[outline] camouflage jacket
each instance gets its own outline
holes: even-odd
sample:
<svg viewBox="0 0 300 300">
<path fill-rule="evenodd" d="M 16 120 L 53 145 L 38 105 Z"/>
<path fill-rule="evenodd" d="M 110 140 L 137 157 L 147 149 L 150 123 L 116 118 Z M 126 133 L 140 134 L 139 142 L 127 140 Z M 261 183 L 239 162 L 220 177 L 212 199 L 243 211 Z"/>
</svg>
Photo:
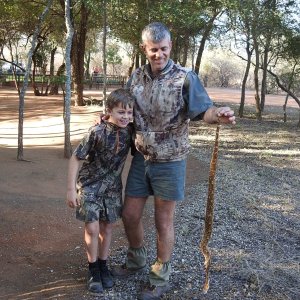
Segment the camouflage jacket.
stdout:
<svg viewBox="0 0 300 300">
<path fill-rule="evenodd" d="M 147 160 L 160 162 L 180 160 L 186 157 L 189 149 L 188 132 L 188 127 L 189 119 L 187 111 L 187 105 L 182 96 L 182 90 L 184 82 L 188 72 L 187 69 L 175 64 L 171 59 L 167 66 L 158 77 L 152 78 L 149 73 L 147 66 L 143 66 L 135 71 L 131 78 L 129 87 L 131 92 L 135 97 L 134 117 L 136 133 L 135 144 L 137 150 L 141 152 Z"/>
<path fill-rule="evenodd" d="M 78 175 L 77 186 L 79 189 L 88 186 L 93 186 L 98 190 L 94 192 L 96 196 L 101 196 L 109 189 L 114 191 L 118 194 L 121 193 L 122 188 L 121 175 L 127 155 L 131 145 L 132 135 L 132 127 L 121 128 L 111 123 L 106 122 L 90 128 L 88 133 L 77 147 L 74 152 L 77 158 L 84 161 Z"/>
</svg>

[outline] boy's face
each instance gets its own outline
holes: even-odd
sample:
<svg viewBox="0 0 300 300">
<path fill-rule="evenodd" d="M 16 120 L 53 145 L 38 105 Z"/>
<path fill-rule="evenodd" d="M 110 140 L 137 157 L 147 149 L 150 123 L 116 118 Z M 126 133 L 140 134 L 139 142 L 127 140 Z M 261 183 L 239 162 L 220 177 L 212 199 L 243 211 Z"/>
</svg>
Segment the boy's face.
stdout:
<svg viewBox="0 0 300 300">
<path fill-rule="evenodd" d="M 127 105 L 126 109 L 122 107 L 121 103 L 119 103 L 118 106 L 114 107 L 113 109 L 108 111 L 109 117 L 108 121 L 122 128 L 125 128 L 128 124 L 130 122 L 133 120 L 133 108 L 132 108 Z"/>
<path fill-rule="evenodd" d="M 157 75 L 164 69 L 167 64 L 170 57 L 170 54 L 172 46 L 172 42 L 167 38 L 166 38 L 161 41 L 157 43 L 148 40 L 143 43 L 142 48 L 151 66 L 151 68 L 153 75 Z"/>
</svg>

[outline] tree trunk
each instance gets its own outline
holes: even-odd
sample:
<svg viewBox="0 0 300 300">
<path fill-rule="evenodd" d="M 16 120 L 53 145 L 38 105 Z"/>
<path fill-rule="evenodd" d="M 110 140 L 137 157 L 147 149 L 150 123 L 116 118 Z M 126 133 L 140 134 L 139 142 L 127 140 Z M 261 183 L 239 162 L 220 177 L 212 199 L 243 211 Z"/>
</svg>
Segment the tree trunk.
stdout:
<svg viewBox="0 0 300 300">
<path fill-rule="evenodd" d="M 262 73 L 261 91 L 261 100 L 260 107 L 262 113 L 264 110 L 266 93 L 267 91 L 267 73 L 268 63 L 269 51 L 269 46 L 271 38 L 269 37 L 268 37 L 265 44 L 266 45 L 265 48 L 263 58 L 262 67 L 263 75 Z"/>
<path fill-rule="evenodd" d="M 45 18 L 48 13 L 53 1 L 54 0 L 48 0 L 47 6 L 46 7 L 41 15 L 40 15 L 38 23 L 35 28 L 32 38 L 31 45 L 31 47 L 28 53 L 27 58 L 26 72 L 25 73 L 23 84 L 19 97 L 19 112 L 18 135 L 18 147 L 17 160 L 24 160 L 23 155 L 23 130 L 24 112 L 24 108 L 25 96 L 28 85 L 28 82 L 30 74 L 32 59 L 33 51 L 34 51 L 38 35 L 40 32 L 41 26 Z"/>
<path fill-rule="evenodd" d="M 147 62 L 146 56 L 142 53 L 141 54 L 141 65 L 145 65 Z"/>
<path fill-rule="evenodd" d="M 247 63 L 245 72 L 242 83 L 241 94 L 241 100 L 239 108 L 239 117 L 243 118 L 244 107 L 245 101 L 245 97 L 246 85 L 250 69 L 251 63 L 251 59 L 253 50 L 254 49 L 250 50 L 250 43 L 248 38 L 247 43 L 246 49 L 247 55 Z"/>
<path fill-rule="evenodd" d="M 84 57 L 86 58 L 85 61 L 86 61 L 85 64 L 85 79 L 88 79 L 89 80 L 91 76 L 90 75 L 90 71 L 89 73 L 90 67 L 91 55 L 91 51 L 89 51 L 91 50 L 87 51 L 87 55 Z"/>
<path fill-rule="evenodd" d="M 130 77 L 133 71 L 133 70 L 135 63 L 135 59 L 136 51 L 138 50 L 134 49 L 133 50 L 133 51 L 131 55 L 131 64 L 129 68 L 128 69 L 128 78 Z"/>
<path fill-rule="evenodd" d="M 259 53 L 258 46 L 256 38 L 253 38 L 254 47 L 255 51 L 255 62 L 254 75 L 255 93 L 256 112 L 257 119 L 260 120 L 261 120 L 262 116 L 261 111 L 260 99 L 259 90 L 259 80 L 258 76 L 259 70 Z"/>
<path fill-rule="evenodd" d="M 56 47 L 52 48 L 52 49 L 50 53 L 50 74 L 47 86 L 46 94 L 48 94 L 48 91 L 50 87 L 50 93 L 49 91 L 50 95 L 52 90 L 53 85 L 54 75 L 54 66 L 55 58 L 55 54 L 57 50 L 57 47 Z"/>
<path fill-rule="evenodd" d="M 51 50 L 50 57 L 50 76 L 54 76 L 54 68 L 55 56 L 57 49 L 57 47 L 55 47 Z"/>
<path fill-rule="evenodd" d="M 71 11 L 70 13 L 71 0 L 65 0 L 65 22 L 67 30 L 66 43 L 65 55 L 66 65 L 66 79 L 65 83 L 64 104 L 64 114 L 63 116 L 65 129 L 64 150 L 64 158 L 70 158 L 72 153 L 72 148 L 70 138 L 70 119 L 71 111 L 70 113 L 71 101 L 71 53 L 73 36 L 74 32 L 71 20 Z"/>
<path fill-rule="evenodd" d="M 36 72 L 36 60 L 34 55 L 33 54 L 32 60 L 33 64 L 32 73 L 32 86 L 34 93 L 35 96 L 40 96 L 40 92 L 36 84 L 35 76 Z"/>
<path fill-rule="evenodd" d="M 135 56 L 135 65 L 136 69 L 140 67 L 140 61 L 139 63 L 140 54 L 138 50 Z"/>
<path fill-rule="evenodd" d="M 52 95 L 58 95 L 59 93 L 59 86 L 61 86 L 63 82 L 63 80 L 62 78 L 65 74 L 66 67 L 64 62 L 58 69 L 58 70 L 55 77 L 53 77 L 54 79 L 52 84 L 51 89 L 49 94 Z"/>
<path fill-rule="evenodd" d="M 104 79 L 103 86 L 103 95 L 104 111 L 106 114 L 106 100 L 107 82 L 107 68 L 106 49 L 107 30 L 107 21 L 106 2 L 108 1 L 104 0 L 103 1 L 103 70 L 104 76 L 103 81 Z"/>
<path fill-rule="evenodd" d="M 76 94 L 75 103 L 76 106 L 84 106 L 83 96 L 84 80 L 84 59 L 85 49 L 87 30 L 87 25 L 89 14 L 89 12 L 84 1 L 81 2 L 80 19 L 79 30 L 75 30 L 74 32 L 72 44 L 71 56 L 73 71 L 73 77 L 74 89 Z"/>
<path fill-rule="evenodd" d="M 215 11 L 212 17 L 208 22 L 203 34 L 202 37 L 199 49 L 197 55 L 195 66 L 195 73 L 198 74 L 199 74 L 200 67 L 203 53 L 204 52 L 205 44 L 208 38 L 213 27 L 214 22 L 219 13 L 218 11 Z"/>
<path fill-rule="evenodd" d="M 183 55 L 181 64 L 184 68 L 186 66 L 188 54 L 189 46 L 190 46 L 188 40 L 189 42 L 189 36 L 187 33 L 184 38 L 185 44 L 184 42 L 183 49 Z"/>
<path fill-rule="evenodd" d="M 16 67 L 17 66 L 13 65 L 12 70 L 14 79 L 14 83 L 17 90 L 19 97 L 20 95 L 20 83 L 19 76 L 17 77 L 16 71 Z M 11 41 L 10 40 L 8 41 L 10 53 L 12 61 L 12 62 L 14 61 L 14 57 L 12 47 Z M 2 51 L 3 53 L 3 50 Z"/>
<path fill-rule="evenodd" d="M 281 83 L 278 76 L 270 70 L 268 70 L 268 73 L 272 75 L 275 79 L 278 86 L 290 96 L 295 100 L 299 107 L 299 112 L 300 110 L 300 99 L 288 88 L 284 86 L 285 85 Z M 300 127 L 300 112 L 299 114 L 299 120 L 297 126 L 298 127 Z"/>
<path fill-rule="evenodd" d="M 172 58 L 174 62 L 174 63 L 178 63 L 179 57 L 179 38 L 177 35 L 173 41 L 172 50 Z"/>
<path fill-rule="evenodd" d="M 298 64 L 297 60 L 294 64 L 291 74 L 289 77 L 289 80 L 287 89 L 290 90 L 291 90 L 292 86 L 293 86 L 295 71 Z M 283 106 L 283 111 L 284 116 L 283 118 L 285 123 L 287 120 L 287 114 L 286 109 L 289 96 L 288 92 L 285 99 L 285 102 Z M 299 122 L 300 124 L 300 119 Z"/>
</svg>

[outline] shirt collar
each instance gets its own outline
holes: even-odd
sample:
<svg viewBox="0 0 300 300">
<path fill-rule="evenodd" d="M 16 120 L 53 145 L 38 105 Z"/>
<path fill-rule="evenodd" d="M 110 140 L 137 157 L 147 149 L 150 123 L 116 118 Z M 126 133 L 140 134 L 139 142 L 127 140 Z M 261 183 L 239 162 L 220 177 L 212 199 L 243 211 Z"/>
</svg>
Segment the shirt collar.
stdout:
<svg viewBox="0 0 300 300">
<path fill-rule="evenodd" d="M 153 76 L 151 69 L 151 65 L 149 63 L 146 65 L 145 66 L 145 70 L 146 72 L 152 79 L 159 76 L 159 75 L 163 75 L 168 73 L 172 68 L 174 64 L 173 60 L 169 59 L 168 62 L 165 67 L 157 76 Z"/>
</svg>

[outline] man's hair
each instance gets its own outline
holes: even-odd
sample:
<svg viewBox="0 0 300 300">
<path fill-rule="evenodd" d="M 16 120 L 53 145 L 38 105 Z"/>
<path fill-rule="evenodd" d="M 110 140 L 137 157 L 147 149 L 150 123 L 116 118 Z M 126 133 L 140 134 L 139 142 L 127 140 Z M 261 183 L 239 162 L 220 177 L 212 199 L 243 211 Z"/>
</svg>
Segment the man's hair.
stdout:
<svg viewBox="0 0 300 300">
<path fill-rule="evenodd" d="M 163 39 L 168 38 L 170 42 L 171 38 L 171 35 L 169 29 L 162 23 L 158 22 L 154 22 L 149 24 L 143 29 L 142 34 L 142 42 L 150 41 L 156 43 L 161 42 Z"/>
<path fill-rule="evenodd" d="M 106 104 L 107 109 L 111 110 L 115 107 L 119 105 L 121 102 L 121 106 L 125 109 L 128 105 L 131 108 L 133 108 L 134 103 L 134 99 L 129 91 L 129 90 L 122 88 L 114 90 L 110 93 L 107 99 Z"/>
</svg>

